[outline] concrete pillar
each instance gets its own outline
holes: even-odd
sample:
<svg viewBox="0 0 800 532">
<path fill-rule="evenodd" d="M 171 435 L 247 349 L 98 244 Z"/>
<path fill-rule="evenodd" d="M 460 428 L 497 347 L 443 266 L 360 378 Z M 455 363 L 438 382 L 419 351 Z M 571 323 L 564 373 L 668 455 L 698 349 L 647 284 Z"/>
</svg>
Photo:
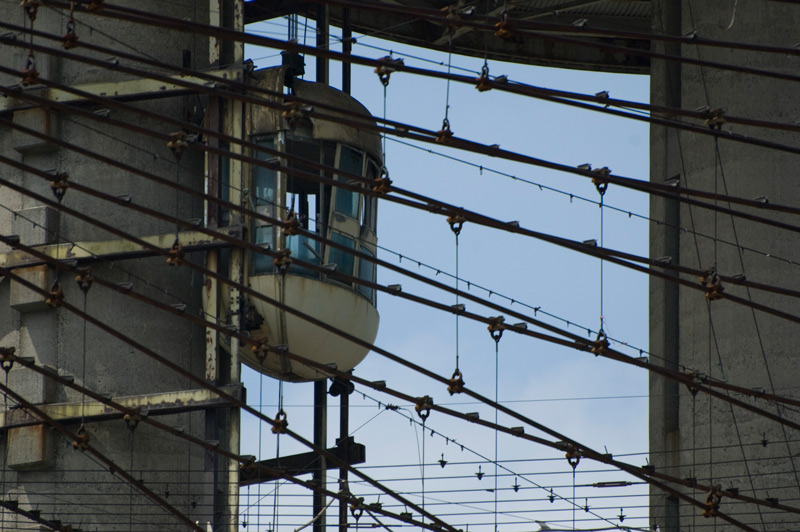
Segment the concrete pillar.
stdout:
<svg viewBox="0 0 800 532">
<path fill-rule="evenodd" d="M 683 478 L 696 478 L 699 483 L 738 489 L 739 493 L 763 499 L 798 500 L 800 489 L 797 434 L 777 423 L 700 394 L 694 397 L 687 388 L 653 375 L 650 386 L 650 461 L 659 471 Z M 800 373 L 794 346 L 798 325 L 724 300 L 708 302 L 702 293 L 653 278 L 650 284 L 650 333 L 651 361 L 674 369 L 699 371 L 713 378 L 795 397 L 799 392 L 795 384 Z M 797 234 L 678 203 L 675 199 L 652 197 L 651 216 L 665 223 L 651 226 L 650 257 L 672 256 L 673 263 L 733 275 L 742 273 L 750 280 L 786 287 L 797 287 L 798 267 L 780 258 L 799 261 Z M 766 196 L 774 203 L 800 205 L 800 186 L 795 179 L 797 156 L 757 147 L 659 127 L 651 128 L 651 181 L 660 183 L 680 177 L 680 186 L 753 199 Z M 653 60 L 651 78 L 651 103 L 691 109 L 722 108 L 730 115 L 793 124 L 800 116 L 797 83 L 710 68 Z M 692 1 L 653 2 L 653 31 L 683 36 L 693 31 L 704 38 L 788 47 L 794 46 L 800 17 L 798 6 L 780 2 L 747 3 L 724 0 Z M 654 51 L 691 58 L 794 74 L 799 72 L 797 58 L 779 54 L 761 54 L 727 49 L 653 42 Z M 702 517 L 701 511 L 653 489 L 651 493 L 651 523 L 663 530 L 712 529 L 716 519 Z M 724 498 L 719 510 L 757 529 L 784 530 L 797 517 Z M 725 291 L 799 316 L 800 308 L 798 300 L 725 285 Z M 797 133 L 724 124 L 721 129 L 789 145 L 797 145 Z M 755 405 L 794 420 L 800 416 L 760 400 Z M 707 494 L 688 489 L 683 492 L 705 503 Z M 798 219 L 766 213 L 771 218 L 796 224 Z"/>
</svg>

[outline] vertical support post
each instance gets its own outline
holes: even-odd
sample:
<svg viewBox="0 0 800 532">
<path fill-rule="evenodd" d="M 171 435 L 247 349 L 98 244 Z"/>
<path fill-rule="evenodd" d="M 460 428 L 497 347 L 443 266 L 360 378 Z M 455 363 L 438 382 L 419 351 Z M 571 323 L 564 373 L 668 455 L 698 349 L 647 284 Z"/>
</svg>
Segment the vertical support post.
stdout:
<svg viewBox="0 0 800 532">
<path fill-rule="evenodd" d="M 317 13 L 317 17 L 316 48 L 327 51 L 329 48 L 329 6 L 323 3 L 318 6 Z M 316 82 L 329 86 L 329 60 L 326 58 L 316 57 Z"/>
<path fill-rule="evenodd" d="M 343 448 L 345 454 L 349 459 L 350 453 L 348 444 L 349 428 L 349 397 L 350 393 L 349 389 L 345 389 L 340 395 L 340 418 L 339 443 Z M 348 519 L 347 515 L 348 509 L 347 501 L 341 500 L 339 503 L 339 532 L 348 532 Z M 348 469 L 341 467 L 339 473 L 340 490 L 344 490 L 347 485 L 348 477 Z"/>
<path fill-rule="evenodd" d="M 327 380 L 323 379 L 314 382 L 314 444 L 319 447 L 325 449 L 327 448 Z M 313 523 L 313 532 L 325 532 L 326 526 L 326 517 L 324 512 L 325 502 L 325 495 L 315 491 L 313 498 L 313 516 L 322 515 Z M 324 489 L 326 486 L 326 478 L 327 466 L 324 457 L 319 456 L 319 469 L 315 470 L 313 474 L 314 485 Z"/>
<path fill-rule="evenodd" d="M 342 69 L 342 91 L 347 94 L 351 94 L 351 64 L 349 60 L 352 50 L 352 30 L 350 18 L 350 9 L 345 7 L 342 12 L 342 50 L 343 54 Z"/>
</svg>

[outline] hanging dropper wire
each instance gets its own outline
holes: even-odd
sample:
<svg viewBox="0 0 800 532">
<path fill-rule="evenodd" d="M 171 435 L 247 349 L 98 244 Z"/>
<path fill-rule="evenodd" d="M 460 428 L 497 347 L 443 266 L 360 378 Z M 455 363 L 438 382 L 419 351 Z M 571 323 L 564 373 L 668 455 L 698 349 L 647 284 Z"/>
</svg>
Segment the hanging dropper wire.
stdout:
<svg viewBox="0 0 800 532">
<path fill-rule="evenodd" d="M 607 167 L 605 167 L 591 171 L 597 175 L 591 179 L 601 197 L 598 205 L 600 209 L 600 240 L 599 244 L 602 249 L 604 246 L 604 196 L 607 190 L 609 184 L 607 179 L 611 172 Z M 599 281 L 600 299 L 600 307 L 599 326 L 598 341 L 606 341 L 606 335 L 604 329 L 605 322 L 604 315 L 604 260 L 601 255 L 600 262 L 600 277 Z"/>
<path fill-rule="evenodd" d="M 505 326 L 503 325 L 504 317 L 500 316 L 491 319 L 488 329 L 492 338 L 495 342 L 495 403 L 499 405 L 499 342 L 502 336 Z M 498 463 L 498 408 L 495 408 L 494 454 L 494 532 L 498 532 L 498 474 L 499 470 Z"/>
</svg>

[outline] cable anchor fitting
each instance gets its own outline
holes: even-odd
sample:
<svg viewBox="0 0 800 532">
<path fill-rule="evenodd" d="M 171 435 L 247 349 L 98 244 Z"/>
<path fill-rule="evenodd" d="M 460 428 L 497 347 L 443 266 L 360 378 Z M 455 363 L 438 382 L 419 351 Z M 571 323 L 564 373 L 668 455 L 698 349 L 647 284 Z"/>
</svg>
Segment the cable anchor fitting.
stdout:
<svg viewBox="0 0 800 532">
<path fill-rule="evenodd" d="M 503 316 L 499 316 L 495 317 L 489 317 L 489 324 L 487 328 L 489 331 L 492 338 L 496 343 L 499 342 L 506 327 L 504 323 L 505 320 Z"/>
<path fill-rule="evenodd" d="M 79 268 L 75 280 L 78 286 L 83 293 L 87 294 L 93 283 L 94 279 L 89 268 Z"/>
<path fill-rule="evenodd" d="M 602 168 L 591 170 L 597 177 L 592 177 L 592 181 L 601 197 L 604 195 L 609 185 L 608 178 L 612 171 L 607 167 L 602 167 Z"/>
<path fill-rule="evenodd" d="M 88 445 L 90 440 L 90 436 L 83 425 L 77 429 L 75 440 L 72 443 L 73 448 L 77 450 L 84 451 L 88 448 Z"/>
<path fill-rule="evenodd" d="M 168 253 L 166 261 L 168 265 L 173 266 L 181 266 L 184 262 L 184 253 L 182 250 L 182 246 L 178 238 L 176 238 Z"/>
<path fill-rule="evenodd" d="M 449 143 L 451 138 L 453 137 L 453 133 L 450 128 L 450 124 L 449 119 L 445 118 L 442 124 L 442 129 L 436 132 L 437 136 L 435 140 L 436 143 L 445 144 Z"/>
<path fill-rule="evenodd" d="M 180 160 L 184 150 L 195 137 L 181 131 L 169 133 L 171 140 L 167 142 L 167 147 L 171 149 L 176 159 Z"/>
<path fill-rule="evenodd" d="M 384 195 L 391 191 L 392 181 L 388 176 L 388 171 L 384 165 L 381 169 L 380 177 L 373 180 L 372 190 L 379 194 Z"/>
<path fill-rule="evenodd" d="M 357 497 L 359 498 L 352 497 L 350 504 L 350 512 L 354 519 L 358 522 L 362 515 L 364 511 L 364 497 Z"/>
<path fill-rule="evenodd" d="M 714 485 L 711 489 L 706 499 L 705 506 L 702 515 L 707 518 L 710 517 L 715 517 L 718 515 L 722 497 L 720 485 Z"/>
<path fill-rule="evenodd" d="M 581 458 L 581 454 L 579 450 L 573 446 L 570 446 L 566 452 L 565 456 L 570 466 L 575 470 L 579 463 Z"/>
<path fill-rule="evenodd" d="M 93 12 L 102 10 L 104 7 L 104 0 L 90 0 L 89 3 L 86 8 L 87 11 Z"/>
<path fill-rule="evenodd" d="M 287 432 L 288 423 L 286 414 L 284 410 L 280 409 L 275 418 L 273 423 L 272 432 L 276 434 L 282 434 Z"/>
<path fill-rule="evenodd" d="M 722 108 L 717 108 L 706 112 L 706 118 L 703 124 L 711 129 L 715 129 L 720 130 L 723 124 L 727 122 L 725 115 L 726 111 Z"/>
<path fill-rule="evenodd" d="M 58 202 L 61 203 L 64 197 L 69 186 L 69 174 L 65 172 L 57 172 L 49 183 L 51 189 Z"/>
<path fill-rule="evenodd" d="M 312 111 L 312 107 L 296 101 L 290 101 L 285 104 L 289 107 L 280 114 L 287 122 L 291 130 L 294 130 L 299 122 L 306 117 L 305 112 Z"/>
<path fill-rule="evenodd" d="M 391 74 L 397 71 L 398 67 L 404 67 L 404 62 L 402 58 L 395 59 L 390 56 L 386 56 L 378 59 L 379 65 L 373 70 L 378 76 L 380 81 L 384 87 L 388 87 Z"/>
<path fill-rule="evenodd" d="M 7 373 L 12 369 L 14 362 L 12 358 L 16 351 L 16 347 L 0 347 L 0 367 Z"/>
<path fill-rule="evenodd" d="M 705 297 L 710 301 L 715 301 L 723 298 L 722 294 L 725 289 L 721 282 L 719 276 L 714 269 L 703 272 L 703 276 L 699 278 L 700 282 L 705 288 Z"/>
<path fill-rule="evenodd" d="M 21 85 L 26 86 L 34 85 L 39 82 L 40 74 L 36 67 L 36 61 L 32 49 L 28 54 L 25 68 L 22 71 Z"/>
<path fill-rule="evenodd" d="M 125 414 L 123 418 L 129 430 L 133 432 L 137 427 L 142 418 L 139 412 L 129 413 Z"/>
<path fill-rule="evenodd" d="M 466 221 L 465 217 L 461 214 L 455 214 L 447 217 L 447 221 L 451 229 L 456 236 L 460 235 L 463 225 Z"/>
<path fill-rule="evenodd" d="M 510 24 L 508 15 L 507 13 L 503 13 L 501 20 L 497 23 L 495 25 L 496 30 L 494 34 L 498 37 L 507 40 L 511 39 L 513 35 Z"/>
<path fill-rule="evenodd" d="M 452 395 L 463 392 L 464 386 L 465 385 L 462 374 L 459 369 L 456 369 L 453 374 L 450 380 L 447 389 L 451 396 Z"/>
<path fill-rule="evenodd" d="M 64 35 L 62 35 L 61 42 L 61 46 L 65 49 L 70 49 L 78 46 L 79 39 L 75 30 L 75 21 L 71 16 L 66 25 L 66 31 Z"/>
<path fill-rule="evenodd" d="M 64 299 L 64 295 L 60 283 L 56 280 L 52 284 L 48 295 L 45 300 L 45 303 L 49 306 L 53 308 L 57 308 L 61 307 Z"/>
<path fill-rule="evenodd" d="M 267 338 L 263 338 L 255 342 L 251 348 L 254 355 L 262 364 L 267 355 L 269 351 L 269 347 Z"/>
<path fill-rule="evenodd" d="M 41 0 L 21 0 L 20 5 L 24 9 L 26 14 L 31 22 L 34 22 L 37 17 L 38 9 L 41 5 Z"/>
<path fill-rule="evenodd" d="M 299 234 L 300 224 L 296 214 L 293 210 L 290 210 L 288 214 L 286 219 L 282 221 L 281 225 L 283 234 L 289 236 L 294 236 Z"/>
<path fill-rule="evenodd" d="M 424 421 L 429 417 L 431 410 L 433 406 L 433 399 L 427 395 L 422 397 L 417 398 L 416 401 L 415 409 L 420 418 Z"/>
<path fill-rule="evenodd" d="M 480 74 L 478 78 L 476 78 L 476 89 L 481 92 L 484 92 L 492 89 L 492 82 L 489 76 L 489 68 L 487 63 L 485 62 L 481 69 Z"/>
<path fill-rule="evenodd" d="M 608 350 L 610 345 L 608 341 L 607 336 L 603 330 L 601 329 L 598 333 L 596 340 L 592 343 L 591 352 L 597 356 L 605 354 Z"/>
<path fill-rule="evenodd" d="M 292 259 L 290 257 L 291 253 L 290 249 L 287 248 L 276 251 L 277 255 L 273 260 L 273 263 L 280 273 L 283 274 L 287 273 L 292 263 Z"/>
</svg>

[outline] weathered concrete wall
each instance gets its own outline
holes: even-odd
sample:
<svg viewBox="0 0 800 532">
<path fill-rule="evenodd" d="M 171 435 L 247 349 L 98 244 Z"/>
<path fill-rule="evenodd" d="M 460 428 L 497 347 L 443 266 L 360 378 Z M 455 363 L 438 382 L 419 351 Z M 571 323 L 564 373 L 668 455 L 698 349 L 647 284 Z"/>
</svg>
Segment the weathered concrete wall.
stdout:
<svg viewBox="0 0 800 532">
<path fill-rule="evenodd" d="M 144 530 L 186 530 L 176 520 L 126 484 L 54 432 L 43 431 L 45 457 L 38 461 L 33 450 L 14 447 L 15 442 L 31 442 L 40 432 L 23 430 L 15 437 L 0 436 L 0 450 L 4 457 L 2 496 L 18 499 L 23 508 L 38 507 L 43 517 L 88 530 Z M 54 367 L 91 389 L 118 397 L 196 388 L 193 383 L 97 328 L 87 325 L 84 339 L 84 321 L 64 308 L 52 309 L 7 278 L 0 280 L 0 346 L 16 348 L 18 354 Z M 214 520 L 212 477 L 204 473 L 209 457 L 191 444 L 142 424 L 132 432 L 121 419 L 87 424 L 91 444 L 190 517 L 204 524 Z M 57 275 L 50 269 L 28 274 L 48 288 L 57 278 L 63 287 L 65 300 L 87 312 L 190 372 L 203 376 L 205 357 L 204 329 L 95 284 L 85 297 L 69 274 Z M 204 186 L 202 154 L 189 150 L 182 156 L 179 172 L 166 142 L 71 113 L 34 110 L 3 114 L 2 118 L 50 133 L 73 144 L 201 191 Z M 4 126 L 0 131 L 0 154 L 35 168 L 68 172 L 72 181 L 114 195 L 131 195 L 133 202 L 183 219 L 202 218 L 202 201 L 176 195 L 174 190 L 66 149 L 53 147 Z M 208 38 L 156 29 L 76 12 L 76 30 L 81 41 L 150 57 L 174 66 L 208 67 Z M 116 237 L 81 220 L 43 208 L 39 201 L 0 185 L 0 231 L 20 235 L 23 244 L 110 240 Z M 134 290 L 166 303 L 186 302 L 188 312 L 200 314 L 202 277 L 185 267 L 168 267 L 163 257 L 93 264 L 92 274 L 113 282 L 131 282 Z M 175 225 L 122 208 L 70 189 L 62 203 L 104 223 L 139 236 L 174 233 Z M 38 53 L 35 60 L 43 78 L 68 85 L 129 80 L 131 75 Z M 16 366 L 8 374 L 8 385 L 34 403 L 81 401 L 81 395 Z M 164 2 L 155 0 L 117 1 L 127 7 L 208 23 L 210 2 Z M 204 101 L 194 95 L 131 103 L 135 107 L 183 120 L 200 120 Z M 0 164 L 0 176 L 49 199 L 54 198 L 46 179 Z M 202 412 L 161 417 L 159 421 L 184 427 L 187 433 L 203 438 L 207 435 L 207 418 Z M 65 31 L 66 13 L 41 6 L 33 27 L 60 37 Z M 166 134 L 177 127 L 127 111 L 111 110 L 111 117 Z M 0 66 L 19 69 L 24 66 L 27 49 L 5 47 L 0 56 Z M 23 27 L 26 17 L 17 2 L 0 4 L 0 18 Z M 7 511 L 1 518 L 19 529 L 29 527 L 24 520 Z M 60 42 L 37 38 L 34 42 L 61 50 Z M 107 54 L 77 49 L 71 51 L 108 60 Z M 0 84 L 11 85 L 20 80 L 2 74 Z M 81 108 L 94 112 L 102 106 L 91 104 Z M 79 425 L 71 422 L 67 427 L 74 432 Z"/>
<path fill-rule="evenodd" d="M 696 478 L 699 483 L 738 489 L 741 494 L 793 504 L 800 495 L 798 432 L 701 393 L 694 397 L 686 387 L 651 376 L 650 425 L 651 459 L 657 470 L 682 478 Z M 653 278 L 650 287 L 650 335 L 652 361 L 679 370 L 696 370 L 716 379 L 797 398 L 799 391 L 796 384 L 800 368 L 795 352 L 799 325 L 725 300 L 708 302 L 702 293 Z M 749 280 L 796 289 L 799 259 L 798 234 L 656 197 L 651 202 L 652 217 L 667 223 L 652 227 L 650 257 L 672 256 L 674 263 L 731 275 L 743 273 Z M 800 185 L 795 178 L 798 156 L 767 149 L 654 126 L 651 130 L 651 180 L 658 183 L 680 176 L 681 186 L 752 199 L 765 196 L 775 204 L 800 205 Z M 651 102 L 693 110 L 700 107 L 724 108 L 728 115 L 786 123 L 797 121 L 800 100 L 796 83 L 693 65 L 653 61 Z M 798 6 L 779 2 L 739 2 L 733 18 L 734 3 L 727 0 L 692 2 L 653 2 L 653 31 L 685 36 L 692 31 L 705 38 L 789 47 L 796 43 L 800 17 Z M 654 50 L 687 57 L 797 75 L 797 58 L 779 54 L 760 54 L 728 49 L 657 43 Z M 651 496 L 651 521 L 663 530 L 709 529 L 725 524 L 718 518 L 703 518 L 701 510 L 653 489 Z M 797 516 L 724 498 L 719 510 L 759 530 L 792 530 Z M 800 302 L 794 299 L 728 285 L 724 292 L 800 316 Z M 797 133 L 724 124 L 721 129 L 797 147 Z M 745 401 L 797 422 L 799 414 L 763 401 Z M 736 210 L 754 213 L 797 225 L 797 218 L 735 206 Z M 705 503 L 707 493 L 685 489 L 685 493 Z"/>
</svg>

